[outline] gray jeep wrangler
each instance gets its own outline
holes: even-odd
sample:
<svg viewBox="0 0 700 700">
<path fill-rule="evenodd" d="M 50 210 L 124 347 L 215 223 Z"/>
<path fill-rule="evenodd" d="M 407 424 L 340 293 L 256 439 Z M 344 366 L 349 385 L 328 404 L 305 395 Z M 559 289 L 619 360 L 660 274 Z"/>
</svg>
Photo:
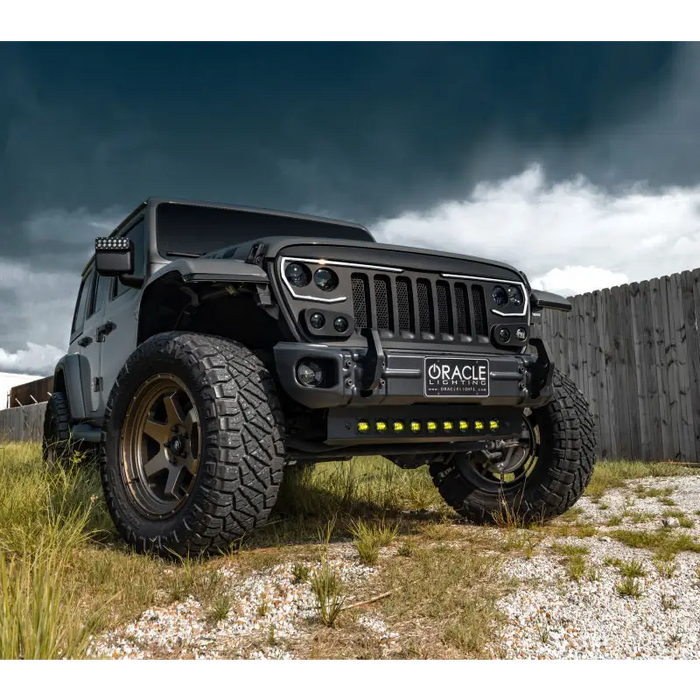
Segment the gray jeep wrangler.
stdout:
<svg viewBox="0 0 700 700">
<path fill-rule="evenodd" d="M 97 448 L 106 503 L 121 536 L 140 550 L 191 552 L 220 548 L 265 521 L 274 505 L 286 466 L 381 454 L 405 470 L 427 464 L 439 493 L 459 514 L 476 523 L 492 522 L 506 508 L 524 520 L 560 515 L 580 497 L 591 476 L 594 462 L 594 426 L 586 401 L 570 380 L 553 368 L 544 341 L 532 335 L 534 321 L 543 308 L 570 309 L 567 299 L 532 289 L 525 275 L 507 264 L 439 251 L 379 244 L 363 226 L 310 216 L 186 201 L 148 199 L 107 237 L 95 240 L 95 251 L 84 271 L 73 318 L 68 353 L 57 364 L 45 423 L 44 456 L 54 462 L 79 445 Z"/>
</svg>

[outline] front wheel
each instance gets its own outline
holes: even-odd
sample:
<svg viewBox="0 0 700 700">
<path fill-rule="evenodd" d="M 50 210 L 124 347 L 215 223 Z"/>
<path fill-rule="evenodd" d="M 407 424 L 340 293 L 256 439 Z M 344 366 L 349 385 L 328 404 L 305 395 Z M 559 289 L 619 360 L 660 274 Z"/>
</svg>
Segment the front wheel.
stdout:
<svg viewBox="0 0 700 700">
<path fill-rule="evenodd" d="M 462 516 L 477 524 L 507 521 L 522 523 L 549 519 L 565 512 L 580 498 L 591 478 L 595 459 L 595 434 L 593 418 L 585 398 L 566 375 L 555 370 L 553 377 L 552 400 L 548 404 L 524 415 L 522 445 L 496 462 L 482 453 L 458 454 L 446 463 L 433 463 L 430 467 L 432 478 L 445 501 Z"/>
<path fill-rule="evenodd" d="M 182 554 L 222 548 L 266 520 L 276 500 L 284 463 L 283 419 L 272 378 L 262 362 L 244 346 L 226 339 L 193 333 L 171 332 L 152 336 L 134 351 L 117 378 L 106 408 L 101 447 L 101 474 L 107 505 L 120 535 L 138 549 Z"/>
</svg>

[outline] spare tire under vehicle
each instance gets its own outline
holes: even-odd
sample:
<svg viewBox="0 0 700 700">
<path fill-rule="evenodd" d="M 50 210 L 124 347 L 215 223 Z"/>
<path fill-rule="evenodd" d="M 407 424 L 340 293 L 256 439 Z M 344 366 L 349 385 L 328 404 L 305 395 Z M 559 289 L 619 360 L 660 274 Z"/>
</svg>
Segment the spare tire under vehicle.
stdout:
<svg viewBox="0 0 700 700">
<path fill-rule="evenodd" d="M 220 337 L 184 332 L 168 332 L 151 337 L 134 351 L 119 374 L 108 400 L 103 427 L 100 462 L 106 502 L 120 535 L 140 551 L 151 550 L 181 554 L 221 548 L 265 522 L 275 502 L 284 467 L 284 423 L 273 380 L 261 361 L 243 345 Z"/>
</svg>

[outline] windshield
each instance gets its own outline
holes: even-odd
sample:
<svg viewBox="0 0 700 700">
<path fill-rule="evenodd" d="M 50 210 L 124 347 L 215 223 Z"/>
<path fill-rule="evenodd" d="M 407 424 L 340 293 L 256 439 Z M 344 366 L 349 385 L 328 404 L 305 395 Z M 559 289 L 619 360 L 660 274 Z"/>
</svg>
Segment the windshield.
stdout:
<svg viewBox="0 0 700 700">
<path fill-rule="evenodd" d="M 166 257 L 179 255 L 188 256 L 208 253 L 243 242 L 271 236 L 328 238 L 373 241 L 372 237 L 363 229 L 349 225 L 295 218 L 277 214 L 242 211 L 187 204 L 164 203 L 158 205 L 156 212 L 156 228 L 159 254 Z"/>
</svg>

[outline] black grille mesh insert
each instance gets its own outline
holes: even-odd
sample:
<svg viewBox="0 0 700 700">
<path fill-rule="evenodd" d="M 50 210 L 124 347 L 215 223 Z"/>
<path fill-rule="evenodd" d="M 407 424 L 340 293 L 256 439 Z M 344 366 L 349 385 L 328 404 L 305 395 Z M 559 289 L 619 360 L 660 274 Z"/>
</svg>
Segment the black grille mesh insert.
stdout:
<svg viewBox="0 0 700 700">
<path fill-rule="evenodd" d="M 452 327 L 451 300 L 450 301 L 449 284 L 446 282 L 437 282 L 436 285 L 438 309 L 438 332 L 446 334 L 450 334 L 453 332 Z"/>
<path fill-rule="evenodd" d="M 399 331 L 413 332 L 413 313 L 412 292 L 409 279 L 404 277 L 398 277 L 396 284 L 396 290 L 399 321 Z"/>
<path fill-rule="evenodd" d="M 472 288 L 473 299 L 474 303 L 474 312 L 475 334 L 484 336 L 487 335 L 486 322 L 486 313 L 484 292 L 482 286 L 478 285 L 474 285 Z"/>
<path fill-rule="evenodd" d="M 457 317 L 456 322 L 458 334 L 468 335 L 471 330 L 468 295 L 466 285 L 457 282 L 454 287 L 455 301 Z"/>
<path fill-rule="evenodd" d="M 377 328 L 389 330 L 391 327 L 390 320 L 391 310 L 391 299 L 389 289 L 389 279 L 385 276 L 375 276 L 374 281 L 374 287 L 376 308 Z"/>
<path fill-rule="evenodd" d="M 368 297 L 367 279 L 366 275 L 360 274 L 352 274 L 351 278 L 352 282 L 352 287 L 354 314 L 356 327 L 361 328 L 369 328 L 368 317 L 369 302 Z"/>
<path fill-rule="evenodd" d="M 432 302 L 430 292 L 430 286 L 428 281 L 420 278 L 417 282 L 417 286 L 419 310 L 420 332 L 433 333 L 432 322 Z"/>
</svg>

